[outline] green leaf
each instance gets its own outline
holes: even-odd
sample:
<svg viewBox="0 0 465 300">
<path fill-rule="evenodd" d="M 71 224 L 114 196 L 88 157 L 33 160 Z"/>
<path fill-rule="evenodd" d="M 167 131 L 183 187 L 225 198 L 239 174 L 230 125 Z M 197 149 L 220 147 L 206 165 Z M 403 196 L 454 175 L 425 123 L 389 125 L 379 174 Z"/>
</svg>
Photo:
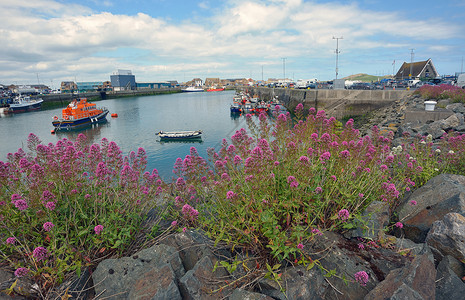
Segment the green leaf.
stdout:
<svg viewBox="0 0 465 300">
<path fill-rule="evenodd" d="M 88 233 L 88 229 L 84 229 L 78 232 L 78 237 L 80 237 Z"/>
</svg>

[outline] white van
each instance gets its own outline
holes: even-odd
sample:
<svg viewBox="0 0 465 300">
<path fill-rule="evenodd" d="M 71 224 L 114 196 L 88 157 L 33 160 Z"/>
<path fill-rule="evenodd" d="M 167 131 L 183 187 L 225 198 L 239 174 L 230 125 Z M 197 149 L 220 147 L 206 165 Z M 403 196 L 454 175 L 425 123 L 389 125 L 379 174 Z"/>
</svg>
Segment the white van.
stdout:
<svg viewBox="0 0 465 300">
<path fill-rule="evenodd" d="M 465 72 L 464 74 L 460 74 L 457 78 L 456 84 L 455 85 L 462 88 L 463 89 L 465 89 Z"/>
</svg>

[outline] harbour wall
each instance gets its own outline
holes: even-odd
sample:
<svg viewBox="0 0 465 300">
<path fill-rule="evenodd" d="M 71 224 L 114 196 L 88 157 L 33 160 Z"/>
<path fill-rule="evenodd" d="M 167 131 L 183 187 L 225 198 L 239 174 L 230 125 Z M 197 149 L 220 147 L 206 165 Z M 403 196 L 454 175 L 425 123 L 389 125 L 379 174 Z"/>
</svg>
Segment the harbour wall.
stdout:
<svg viewBox="0 0 465 300">
<path fill-rule="evenodd" d="M 177 93 L 181 92 L 181 88 L 161 88 L 159 89 L 143 89 L 139 90 L 117 91 L 88 92 L 84 93 L 74 94 L 69 93 L 59 94 L 49 94 L 40 96 L 44 101 L 45 103 L 49 102 L 49 103 L 53 102 L 55 103 L 60 102 L 66 105 L 71 101 L 76 98 L 87 98 L 90 100 L 97 100 L 117 98 L 138 96 L 153 95 L 173 93 Z"/>
<path fill-rule="evenodd" d="M 259 99 L 269 100 L 278 95 L 278 100 L 289 110 L 293 111 L 298 104 L 302 102 L 305 110 L 313 107 L 319 110 L 324 110 L 327 115 L 340 119 L 347 117 L 363 115 L 371 111 L 390 105 L 394 102 L 410 95 L 413 91 L 405 90 L 354 90 L 312 89 L 298 89 L 278 88 L 256 87 L 244 87 L 239 90 L 247 91 L 253 95 L 258 95 Z"/>
</svg>

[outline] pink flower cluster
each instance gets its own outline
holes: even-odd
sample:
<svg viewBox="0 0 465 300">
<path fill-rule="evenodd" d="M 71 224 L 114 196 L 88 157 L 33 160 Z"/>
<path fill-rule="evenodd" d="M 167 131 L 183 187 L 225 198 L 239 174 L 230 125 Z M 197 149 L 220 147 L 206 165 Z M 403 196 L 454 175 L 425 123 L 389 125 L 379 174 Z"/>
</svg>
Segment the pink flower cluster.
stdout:
<svg viewBox="0 0 465 300">
<path fill-rule="evenodd" d="M 341 221 L 345 222 L 346 221 L 350 218 L 350 214 L 348 210 L 346 209 L 341 209 L 338 213 L 338 217 Z"/>
<path fill-rule="evenodd" d="M 42 247 L 38 247 L 33 250 L 33 257 L 35 257 L 38 261 L 45 260 L 48 256 L 48 252 L 46 248 Z"/>
<path fill-rule="evenodd" d="M 193 221 L 197 219 L 199 212 L 191 206 L 189 204 L 185 204 L 182 208 L 182 213 L 185 218 L 190 220 Z"/>
<path fill-rule="evenodd" d="M 94 231 L 96 235 L 100 235 L 104 228 L 104 226 L 102 225 L 97 225 L 94 227 Z"/>
<path fill-rule="evenodd" d="M 354 274 L 355 280 L 361 285 L 365 287 L 369 280 L 369 275 L 364 271 L 360 271 Z"/>
</svg>

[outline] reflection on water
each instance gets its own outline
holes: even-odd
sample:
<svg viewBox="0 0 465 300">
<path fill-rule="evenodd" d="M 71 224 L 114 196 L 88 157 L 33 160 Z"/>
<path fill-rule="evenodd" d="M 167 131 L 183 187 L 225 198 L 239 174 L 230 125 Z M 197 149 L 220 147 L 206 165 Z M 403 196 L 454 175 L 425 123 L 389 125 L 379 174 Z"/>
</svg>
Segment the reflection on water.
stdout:
<svg viewBox="0 0 465 300">
<path fill-rule="evenodd" d="M 157 169 L 166 180 L 172 176 L 172 169 L 177 157 L 183 158 L 190 153 L 190 147 L 195 147 L 200 155 L 206 158 L 207 149 L 211 147 L 218 149 L 223 138 L 229 139 L 237 130 L 246 126 L 244 117 L 233 118 L 230 114 L 230 106 L 235 91 L 226 91 L 215 93 L 202 92 L 198 93 L 186 93 L 105 100 L 99 101 L 97 105 L 107 107 L 111 113 L 118 113 L 118 118 L 107 118 L 107 123 L 95 124 L 88 128 L 69 131 L 60 131 L 52 135 L 52 116 L 61 114 L 61 108 L 47 109 L 42 109 L 38 111 L 12 115 L 5 118 L 0 118 L 0 160 L 5 160 L 8 152 L 15 152 L 19 147 L 26 149 L 26 143 L 29 133 L 35 133 L 45 144 L 54 143 L 63 138 L 74 140 L 79 133 L 83 133 L 90 143 L 100 143 L 101 139 L 105 137 L 110 141 L 115 141 L 121 149 L 124 155 L 128 155 L 132 151 L 137 151 L 140 146 L 146 150 L 148 163 L 147 170 Z M 176 142 L 166 141 L 160 142 L 155 133 L 162 131 L 202 130 L 202 140 L 190 141 Z"/>
</svg>

